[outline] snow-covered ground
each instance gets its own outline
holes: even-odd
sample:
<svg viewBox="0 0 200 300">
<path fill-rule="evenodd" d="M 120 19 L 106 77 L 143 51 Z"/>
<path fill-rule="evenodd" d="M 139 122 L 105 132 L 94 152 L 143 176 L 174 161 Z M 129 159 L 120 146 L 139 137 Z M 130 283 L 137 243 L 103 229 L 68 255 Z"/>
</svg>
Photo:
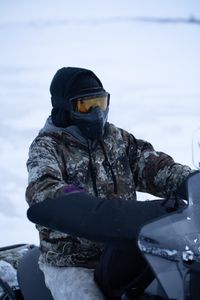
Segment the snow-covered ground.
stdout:
<svg viewBox="0 0 200 300">
<path fill-rule="evenodd" d="M 28 147 L 49 114 L 51 108 L 49 90 L 49 84 L 56 70 L 63 66 L 77 66 L 92 69 L 101 79 L 107 91 L 111 92 L 110 122 L 126 129 L 136 136 L 152 142 L 156 149 L 169 153 L 177 161 L 192 166 L 192 134 L 200 125 L 200 62 L 199 58 L 200 48 L 200 23 L 186 21 L 192 18 L 200 19 L 200 0 L 123 0 L 98 1 L 88 0 L 56 0 L 36 0 L 32 1 L 18 0 L 1 0 L 0 5 L 0 146 L 0 246 L 16 243 L 26 242 L 38 244 L 38 236 L 34 226 L 26 218 L 26 204 L 24 194 L 27 183 L 26 161 L 28 152 Z M 159 22 L 164 18 L 170 18 L 172 22 Z M 138 195 L 142 199 L 150 196 Z"/>
</svg>

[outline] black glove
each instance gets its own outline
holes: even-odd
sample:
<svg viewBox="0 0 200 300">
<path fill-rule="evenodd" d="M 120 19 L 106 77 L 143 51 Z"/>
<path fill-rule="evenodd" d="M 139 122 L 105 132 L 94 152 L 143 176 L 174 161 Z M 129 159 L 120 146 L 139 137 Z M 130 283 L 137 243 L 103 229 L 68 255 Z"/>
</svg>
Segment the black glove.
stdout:
<svg viewBox="0 0 200 300">
<path fill-rule="evenodd" d="M 169 213 L 177 211 L 179 209 L 181 209 L 187 206 L 187 202 L 182 199 L 181 199 L 177 197 L 173 198 L 168 198 L 164 200 L 163 201 L 161 205 L 165 208 L 166 212 Z"/>
</svg>

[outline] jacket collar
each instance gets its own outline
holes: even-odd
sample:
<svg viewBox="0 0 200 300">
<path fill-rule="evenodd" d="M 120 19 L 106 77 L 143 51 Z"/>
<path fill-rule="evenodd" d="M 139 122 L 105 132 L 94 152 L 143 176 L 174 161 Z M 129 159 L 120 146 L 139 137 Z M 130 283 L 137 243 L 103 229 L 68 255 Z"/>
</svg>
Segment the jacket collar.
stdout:
<svg viewBox="0 0 200 300">
<path fill-rule="evenodd" d="M 51 117 L 52 116 L 49 116 L 46 121 L 44 126 L 39 132 L 39 134 L 50 133 L 50 132 L 57 133 L 64 133 L 73 137 L 76 141 L 85 146 L 93 148 L 96 146 L 97 142 L 98 141 L 93 141 L 84 137 L 82 133 L 79 128 L 75 125 L 71 125 L 67 127 L 63 128 L 64 127 L 56 127 L 53 123 Z"/>
</svg>

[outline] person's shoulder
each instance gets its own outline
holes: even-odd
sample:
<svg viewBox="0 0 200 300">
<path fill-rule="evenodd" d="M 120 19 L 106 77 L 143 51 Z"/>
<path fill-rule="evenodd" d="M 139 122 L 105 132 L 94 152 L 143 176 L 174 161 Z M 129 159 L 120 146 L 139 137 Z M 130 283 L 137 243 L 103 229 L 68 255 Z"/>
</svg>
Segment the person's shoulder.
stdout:
<svg viewBox="0 0 200 300">
<path fill-rule="evenodd" d="M 62 133 L 58 132 L 57 133 L 53 132 L 43 132 L 45 133 L 40 133 L 35 137 L 30 146 L 30 148 L 37 147 L 46 147 L 50 146 L 51 147 L 60 144 L 62 141 Z"/>
<path fill-rule="evenodd" d="M 115 141 L 120 140 L 123 142 L 128 146 L 130 146 L 132 144 L 137 145 L 137 140 L 133 134 L 122 128 L 118 127 L 115 125 L 111 123 L 108 123 L 107 131 L 109 136 L 112 136 Z"/>
<path fill-rule="evenodd" d="M 108 123 L 107 121 L 106 129 L 109 134 L 115 133 L 118 134 L 123 134 L 127 133 L 125 134 L 130 134 L 129 132 L 111 123 Z"/>
<path fill-rule="evenodd" d="M 140 151 L 155 151 L 153 145 L 149 142 L 146 140 L 140 138 L 136 138 L 133 134 L 126 130 L 118 127 L 114 125 L 109 123 L 109 130 L 111 135 L 115 136 L 115 140 L 119 139 L 119 137 L 122 137 L 122 139 L 126 146 L 130 148 L 131 147 Z"/>
</svg>

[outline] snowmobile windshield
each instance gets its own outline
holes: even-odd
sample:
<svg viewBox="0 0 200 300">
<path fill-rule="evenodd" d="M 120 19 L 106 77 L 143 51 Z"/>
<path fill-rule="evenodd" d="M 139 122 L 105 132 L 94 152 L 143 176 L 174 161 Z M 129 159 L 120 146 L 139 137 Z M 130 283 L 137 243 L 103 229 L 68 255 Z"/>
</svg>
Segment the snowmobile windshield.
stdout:
<svg viewBox="0 0 200 300">
<path fill-rule="evenodd" d="M 198 205 L 194 210 L 194 206 L 189 206 L 181 212 L 170 215 L 159 220 L 153 222 L 144 226 L 140 233 L 139 242 L 139 246 L 142 252 L 147 253 L 158 256 L 168 259 L 177 261 L 184 260 L 195 260 L 200 262 L 200 220 L 199 216 L 200 212 L 200 206 Z"/>
<path fill-rule="evenodd" d="M 178 211 L 160 219 L 150 223 L 144 226 L 141 230 L 138 243 L 140 248 L 142 252 L 147 253 L 169 259 L 177 261 L 184 260 L 184 261 L 193 260 L 200 262 L 200 190 L 200 173 L 197 173 L 189 178 L 188 185 L 188 192 L 189 202 L 187 207 L 183 211 Z"/>
<path fill-rule="evenodd" d="M 106 110 L 109 104 L 109 94 L 107 93 L 102 93 L 104 94 L 94 95 L 90 95 L 74 99 L 75 100 L 71 99 L 71 100 L 73 104 L 73 108 L 74 112 L 86 113 L 90 112 L 92 108 L 98 107 L 102 109 L 104 111 Z"/>
</svg>

